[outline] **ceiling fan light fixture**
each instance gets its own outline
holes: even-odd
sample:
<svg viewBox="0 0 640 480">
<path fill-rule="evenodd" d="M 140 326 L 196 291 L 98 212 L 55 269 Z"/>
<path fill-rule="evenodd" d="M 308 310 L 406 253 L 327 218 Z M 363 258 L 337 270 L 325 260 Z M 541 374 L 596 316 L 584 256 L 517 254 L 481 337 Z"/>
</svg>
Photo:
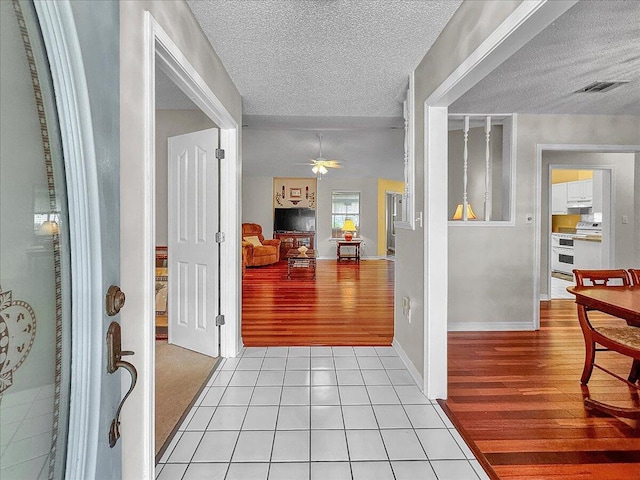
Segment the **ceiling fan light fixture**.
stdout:
<svg viewBox="0 0 640 480">
<path fill-rule="evenodd" d="M 327 169 L 324 165 L 320 165 L 320 167 L 318 169 L 321 174 L 325 174 L 329 172 L 328 171 Z"/>
<path fill-rule="evenodd" d="M 315 164 L 312 168 L 312 172 L 315 174 L 317 174 L 319 170 L 319 167 L 316 165 Z"/>
</svg>

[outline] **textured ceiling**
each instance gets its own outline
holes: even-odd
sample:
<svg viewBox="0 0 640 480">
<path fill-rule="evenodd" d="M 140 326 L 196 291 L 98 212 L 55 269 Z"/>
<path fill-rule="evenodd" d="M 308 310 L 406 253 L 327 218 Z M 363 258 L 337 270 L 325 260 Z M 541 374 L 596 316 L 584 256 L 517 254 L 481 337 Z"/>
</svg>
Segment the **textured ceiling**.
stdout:
<svg viewBox="0 0 640 480">
<path fill-rule="evenodd" d="M 463 113 L 506 113 L 510 112 L 560 114 L 619 114 L 640 115 L 640 2 L 636 0 L 618 1 L 595 1 L 581 0 L 531 41 L 454 103 L 450 108 L 450 112 Z M 630 82 L 604 93 L 573 93 L 596 81 L 625 81 Z"/>
<path fill-rule="evenodd" d="M 247 115 L 339 117 L 402 117 L 402 101 L 410 73 L 417 66 L 461 2 L 457 0 L 434 0 L 428 1 L 406 0 L 262 0 L 256 1 L 190 0 L 189 5 L 243 97 L 243 113 Z"/>
</svg>

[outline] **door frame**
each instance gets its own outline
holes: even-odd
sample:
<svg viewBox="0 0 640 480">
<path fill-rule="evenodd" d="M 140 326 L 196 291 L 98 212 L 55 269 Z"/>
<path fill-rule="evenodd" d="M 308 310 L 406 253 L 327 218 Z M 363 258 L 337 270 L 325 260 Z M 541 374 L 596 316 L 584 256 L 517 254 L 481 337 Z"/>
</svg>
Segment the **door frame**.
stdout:
<svg viewBox="0 0 640 480">
<path fill-rule="evenodd" d="M 534 262 L 535 267 L 534 278 L 534 297 L 533 301 L 535 314 L 534 323 L 534 329 L 538 330 L 540 326 L 540 289 L 541 273 L 540 269 L 541 261 L 541 226 L 544 219 L 543 215 L 548 215 L 546 220 L 549 224 L 549 233 L 551 229 L 551 218 L 550 211 L 542 212 L 542 172 L 543 164 L 542 157 L 544 151 L 557 151 L 603 153 L 640 153 L 640 145 L 613 145 L 591 144 L 536 144 L 536 151 L 535 225 L 535 233 L 537 241 L 535 241 Z M 592 169 L 609 170 L 611 174 L 611 205 L 610 209 L 612 220 L 610 226 L 612 237 L 614 233 L 613 222 L 615 218 L 615 172 L 612 166 L 584 166 L 585 169 Z M 614 265 L 613 261 L 615 252 L 615 247 L 611 236 L 612 242 L 610 246 L 610 266 Z M 550 254 L 547 265 L 550 269 Z M 550 293 L 550 282 L 547 287 Z M 550 271 L 546 275 L 550 276 Z"/>
<path fill-rule="evenodd" d="M 577 2 L 573 0 L 554 2 L 546 0 L 531 0 L 518 5 L 509 16 L 422 101 L 422 124 L 423 139 L 423 220 L 424 225 L 423 246 L 423 293 L 420 302 L 424 305 L 423 366 L 424 376 L 421 387 L 429 399 L 447 398 L 448 363 L 447 358 L 448 276 L 448 229 L 447 206 L 448 201 L 447 182 L 442 180 L 448 178 L 448 107 L 460 97 Z M 416 107 L 416 117 L 420 113 Z"/>
<path fill-rule="evenodd" d="M 103 339 L 102 251 L 96 158 L 89 96 L 80 46 L 70 2 L 35 1 L 34 6 L 46 49 L 46 54 L 55 88 L 57 114 L 59 118 L 60 134 L 63 145 L 68 207 L 71 259 L 71 319 L 71 375 L 69 418 L 65 474 L 66 478 L 95 478 L 99 447 L 107 444 L 99 435 L 105 429 L 100 427 L 101 384 L 103 375 L 102 362 L 105 346 Z"/>
<path fill-rule="evenodd" d="M 142 61 L 144 65 L 144 111 L 140 113 L 144 118 L 144 148 L 143 163 L 145 182 L 142 186 L 144 198 L 143 253 L 144 274 L 141 289 L 144 293 L 142 317 L 135 320 L 143 325 L 141 342 L 142 350 L 136 352 L 136 366 L 146 374 L 139 376 L 138 387 L 139 393 L 131 398 L 122 411 L 128 422 L 127 429 L 122 438 L 123 477 L 155 479 L 155 453 L 154 449 L 155 429 L 155 377 L 155 281 L 155 177 L 155 71 L 156 65 L 220 128 L 220 148 L 225 149 L 225 159 L 221 161 L 220 176 L 220 230 L 225 233 L 226 240 L 220 245 L 220 277 L 225 279 L 220 288 L 220 308 L 226 319 L 226 324 L 221 328 L 220 339 L 221 344 L 220 355 L 224 357 L 236 357 L 241 346 L 240 329 L 241 295 L 240 256 L 240 232 L 241 166 L 239 155 L 239 126 L 231 114 L 175 43 L 149 11 L 144 11 L 144 40 L 145 46 Z"/>
</svg>

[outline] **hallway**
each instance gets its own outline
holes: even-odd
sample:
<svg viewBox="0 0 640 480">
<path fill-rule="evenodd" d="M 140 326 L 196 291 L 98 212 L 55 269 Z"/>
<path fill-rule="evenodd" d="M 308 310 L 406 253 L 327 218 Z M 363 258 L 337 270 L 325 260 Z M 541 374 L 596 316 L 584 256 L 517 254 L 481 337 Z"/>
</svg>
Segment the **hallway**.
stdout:
<svg viewBox="0 0 640 480">
<path fill-rule="evenodd" d="M 244 349 L 242 357 L 225 360 L 200 397 L 157 466 L 157 480 L 223 479 L 228 480 L 344 480 L 403 480 L 428 479 L 475 480 L 488 478 L 440 407 L 423 396 L 392 347 L 256 347 Z"/>
</svg>

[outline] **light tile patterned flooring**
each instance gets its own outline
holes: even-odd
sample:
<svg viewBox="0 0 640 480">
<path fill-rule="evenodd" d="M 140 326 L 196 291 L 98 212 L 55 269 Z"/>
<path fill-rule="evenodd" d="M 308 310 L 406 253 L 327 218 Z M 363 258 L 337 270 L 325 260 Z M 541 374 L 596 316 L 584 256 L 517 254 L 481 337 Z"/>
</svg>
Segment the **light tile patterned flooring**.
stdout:
<svg viewBox="0 0 640 480">
<path fill-rule="evenodd" d="M 157 467 L 157 480 L 227 479 L 256 480 L 413 480 L 444 479 L 459 480 L 488 478 L 471 452 L 439 406 L 423 396 L 392 347 L 269 347 L 244 349 L 242 357 L 225 360 L 215 373 L 171 443 Z"/>
<path fill-rule="evenodd" d="M 551 276 L 551 299 L 574 299 L 574 296 L 565 290 L 569 286 L 575 285 L 575 282 L 572 282 Z"/>
</svg>

